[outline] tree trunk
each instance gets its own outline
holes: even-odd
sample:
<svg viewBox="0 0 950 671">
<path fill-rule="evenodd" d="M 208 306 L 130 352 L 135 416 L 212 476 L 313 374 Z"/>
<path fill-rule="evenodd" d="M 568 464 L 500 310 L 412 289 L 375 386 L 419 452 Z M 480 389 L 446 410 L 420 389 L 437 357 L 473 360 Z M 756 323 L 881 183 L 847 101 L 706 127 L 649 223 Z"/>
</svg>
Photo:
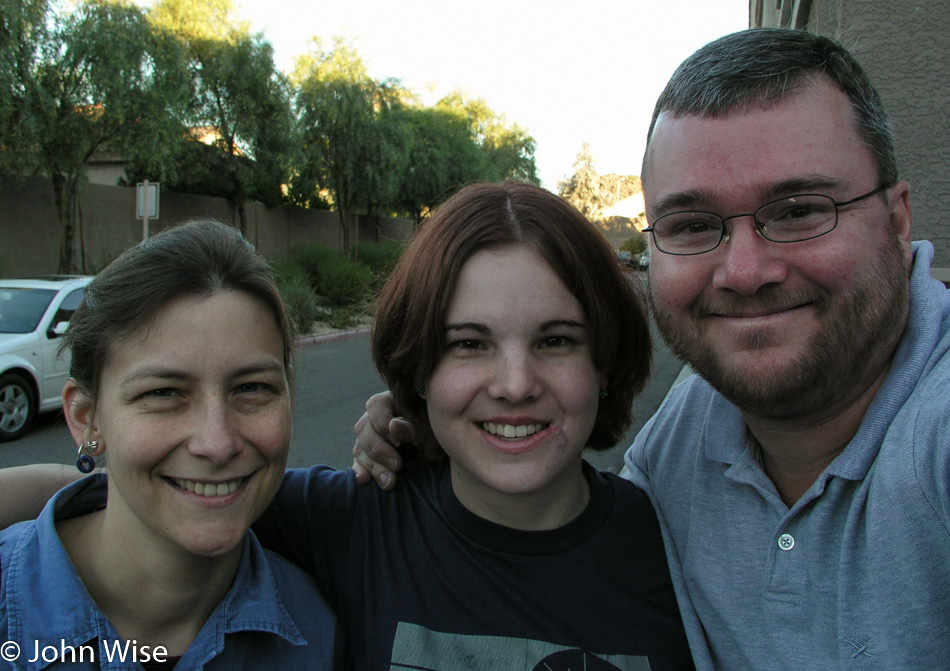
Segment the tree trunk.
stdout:
<svg viewBox="0 0 950 671">
<path fill-rule="evenodd" d="M 238 212 L 239 227 L 242 235 L 246 238 L 248 229 L 247 222 L 246 199 L 242 190 L 236 188 L 234 196 L 234 203 Z"/>
<path fill-rule="evenodd" d="M 75 207 L 78 230 L 80 253 L 80 265 L 82 274 L 88 274 L 85 244 L 84 227 L 84 221 L 82 205 L 82 195 L 77 187 L 75 197 L 76 207 Z"/>
<path fill-rule="evenodd" d="M 65 175 L 58 173 L 53 175 L 51 179 L 54 191 L 54 197 L 57 213 L 61 227 L 60 247 L 57 274 L 74 274 L 76 271 L 73 251 L 74 247 L 74 234 L 73 219 L 71 215 L 72 207 L 72 200 L 69 185 L 69 181 Z"/>
<path fill-rule="evenodd" d="M 348 259 L 351 258 L 349 226 L 349 208 L 340 208 L 338 211 L 341 227 L 343 240 L 343 249 L 344 253 Z"/>
</svg>

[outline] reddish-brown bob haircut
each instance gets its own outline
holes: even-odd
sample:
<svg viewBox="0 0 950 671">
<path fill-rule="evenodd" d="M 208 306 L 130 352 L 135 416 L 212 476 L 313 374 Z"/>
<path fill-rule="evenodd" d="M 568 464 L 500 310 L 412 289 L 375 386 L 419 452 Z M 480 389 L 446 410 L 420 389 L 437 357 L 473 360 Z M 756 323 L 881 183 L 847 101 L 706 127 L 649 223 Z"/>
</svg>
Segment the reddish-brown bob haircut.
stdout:
<svg viewBox="0 0 950 671">
<path fill-rule="evenodd" d="M 586 447 L 596 450 L 607 450 L 619 441 L 631 422 L 633 397 L 644 387 L 650 372 L 651 341 L 648 318 L 640 284 L 626 273 L 606 239 L 582 214 L 558 196 L 526 182 L 479 183 L 464 188 L 441 205 L 419 228 L 377 299 L 376 319 L 372 337 L 372 353 L 377 369 L 393 393 L 395 412 L 415 422 L 419 448 L 425 457 L 438 459 L 445 455 L 432 433 L 425 402 L 418 394 L 436 368 L 445 350 L 445 317 L 463 265 L 479 250 L 507 245 L 526 245 L 540 254 L 578 300 L 588 321 L 593 361 L 597 370 L 607 375 L 606 397 L 600 400 L 597 417 Z"/>
</svg>

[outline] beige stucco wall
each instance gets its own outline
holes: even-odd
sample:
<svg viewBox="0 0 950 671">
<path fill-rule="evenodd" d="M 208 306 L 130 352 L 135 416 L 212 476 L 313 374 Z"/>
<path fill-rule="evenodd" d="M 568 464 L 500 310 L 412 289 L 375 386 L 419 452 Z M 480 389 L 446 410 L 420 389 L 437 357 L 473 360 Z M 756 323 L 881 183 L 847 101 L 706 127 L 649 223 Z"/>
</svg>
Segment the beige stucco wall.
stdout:
<svg viewBox="0 0 950 671">
<path fill-rule="evenodd" d="M 59 253 L 60 232 L 51 183 L 42 177 L 21 179 L 0 179 L 0 278 L 56 273 Z M 142 239 L 142 221 L 135 218 L 135 188 L 87 184 L 82 202 L 87 264 L 94 270 Z M 246 236 L 266 257 L 285 257 L 294 246 L 316 243 L 342 249 L 342 230 L 337 213 L 286 206 L 269 207 L 250 201 L 247 205 L 248 224 Z M 237 227 L 237 216 L 226 199 L 162 191 L 159 220 L 150 222 L 150 233 L 154 234 L 169 226 L 195 218 L 210 217 Z M 378 227 L 376 219 L 363 216 L 351 224 L 351 242 L 375 242 L 385 239 L 406 239 L 413 231 L 413 221 L 406 219 L 379 218 Z"/>
<path fill-rule="evenodd" d="M 762 25 L 780 25 L 780 19 L 803 22 L 808 30 L 834 38 L 849 48 L 866 70 L 880 94 L 891 117 L 896 139 L 898 165 L 902 178 L 910 183 L 914 217 L 915 239 L 930 239 L 938 250 L 934 266 L 950 269 L 950 159 L 950 15 L 946 3 L 927 0 L 810 0 L 750 0 L 750 19 L 754 22 L 761 4 Z"/>
</svg>

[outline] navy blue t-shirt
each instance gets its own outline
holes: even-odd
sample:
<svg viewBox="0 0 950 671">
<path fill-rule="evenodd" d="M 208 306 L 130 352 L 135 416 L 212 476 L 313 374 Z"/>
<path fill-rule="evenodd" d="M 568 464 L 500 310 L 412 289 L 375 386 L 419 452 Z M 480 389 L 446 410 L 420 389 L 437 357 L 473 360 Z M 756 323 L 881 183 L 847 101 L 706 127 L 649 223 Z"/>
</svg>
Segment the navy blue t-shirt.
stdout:
<svg viewBox="0 0 950 671">
<path fill-rule="evenodd" d="M 693 668 L 670 577 L 656 516 L 645 494 L 626 480 L 584 465 L 592 496 L 586 510 L 567 526 L 551 531 L 520 531 L 494 524 L 467 511 L 453 494 L 447 463 L 418 462 L 405 466 L 393 491 L 357 486 L 352 471 L 336 471 L 323 466 L 289 471 L 276 499 L 254 528 L 262 543 L 290 559 L 314 575 L 342 622 L 357 669 L 501 669 L 676 670 Z"/>
</svg>

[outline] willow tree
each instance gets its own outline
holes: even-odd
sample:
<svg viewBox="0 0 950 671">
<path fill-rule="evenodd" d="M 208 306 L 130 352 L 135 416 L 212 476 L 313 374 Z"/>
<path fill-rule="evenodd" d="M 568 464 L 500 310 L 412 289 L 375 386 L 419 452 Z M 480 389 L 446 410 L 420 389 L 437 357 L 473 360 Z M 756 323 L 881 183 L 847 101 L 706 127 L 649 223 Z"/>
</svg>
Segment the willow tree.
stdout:
<svg viewBox="0 0 950 671">
<path fill-rule="evenodd" d="M 373 168 L 383 137 L 375 124 L 378 107 L 387 100 L 379 92 L 379 85 L 368 75 L 365 65 L 354 47 L 337 36 L 328 48 L 317 38 L 312 39 L 312 51 L 298 58 L 294 79 L 297 86 L 297 106 L 302 137 L 299 169 L 294 181 L 294 191 L 299 202 L 308 203 L 316 199 L 321 191 L 328 191 L 339 217 L 344 249 L 348 255 L 351 251 L 350 223 L 357 207 L 368 202 L 368 191 L 379 188 L 383 178 L 378 164 Z"/>
<path fill-rule="evenodd" d="M 396 112 L 408 134 L 409 154 L 408 169 L 404 172 L 399 195 L 399 209 L 413 216 L 418 222 L 441 202 L 464 185 L 471 182 L 492 179 L 494 174 L 486 156 L 472 136 L 467 122 L 458 115 L 443 109 L 409 107 Z"/>
<path fill-rule="evenodd" d="M 516 124 L 509 124 L 504 116 L 495 112 L 483 98 L 467 96 L 460 91 L 456 90 L 442 98 L 436 105 L 437 109 L 444 110 L 459 115 L 466 120 L 475 141 L 485 155 L 492 170 L 491 180 L 511 179 L 539 184 L 534 154 L 536 149 L 536 142 L 527 130 Z"/>
<path fill-rule="evenodd" d="M 37 46 L 45 40 L 47 3 L 43 0 L 0 0 L 0 174 L 28 174 L 35 169 L 38 158 L 37 148 L 38 134 L 37 121 L 34 117 L 29 93 L 36 66 Z"/>
<path fill-rule="evenodd" d="M 94 153 L 104 148 L 160 166 L 179 130 L 177 119 L 188 92 L 183 62 L 174 44 L 152 29 L 138 8 L 99 0 L 89 0 L 79 4 L 56 3 L 47 9 L 42 30 L 30 31 L 30 63 L 21 61 L 16 83 L 17 103 L 30 129 L 30 160 L 35 172 L 48 176 L 52 181 L 61 234 L 58 270 L 67 274 L 85 269 L 81 199 L 86 163 Z M 79 243 L 79 260 L 75 256 L 77 236 Z"/>
<path fill-rule="evenodd" d="M 184 117 L 191 131 L 187 142 L 197 143 L 196 135 L 200 134 L 213 151 L 200 153 L 187 148 L 181 158 L 201 156 L 224 189 L 223 195 L 229 199 L 237 212 L 240 229 L 245 233 L 248 228 L 246 201 L 251 198 L 273 204 L 282 198 L 282 185 L 289 181 L 296 145 L 290 86 L 286 78 L 275 66 L 272 46 L 258 34 L 251 34 L 246 24 L 234 20 L 232 3 L 228 0 L 163 0 L 154 6 L 150 15 L 153 24 L 176 36 L 187 56 L 194 89 L 192 103 Z"/>
</svg>

